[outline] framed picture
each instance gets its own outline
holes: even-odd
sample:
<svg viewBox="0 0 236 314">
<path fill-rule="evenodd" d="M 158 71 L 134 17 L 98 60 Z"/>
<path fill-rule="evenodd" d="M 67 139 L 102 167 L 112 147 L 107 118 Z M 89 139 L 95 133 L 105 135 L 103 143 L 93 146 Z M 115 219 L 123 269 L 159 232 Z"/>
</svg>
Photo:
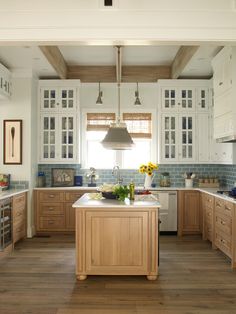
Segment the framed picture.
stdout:
<svg viewBox="0 0 236 314">
<path fill-rule="evenodd" d="M 71 168 L 53 168 L 52 171 L 52 186 L 55 187 L 64 186 L 62 187 L 69 186 L 74 186 L 74 183 L 75 169 Z"/>
<path fill-rule="evenodd" d="M 22 164 L 22 120 L 4 120 L 3 123 L 3 131 L 4 141 L 3 139 L 4 144 L 3 155 L 4 153 L 3 159 L 3 163 L 6 164 L 10 164 L 14 165 L 18 164 Z"/>
</svg>

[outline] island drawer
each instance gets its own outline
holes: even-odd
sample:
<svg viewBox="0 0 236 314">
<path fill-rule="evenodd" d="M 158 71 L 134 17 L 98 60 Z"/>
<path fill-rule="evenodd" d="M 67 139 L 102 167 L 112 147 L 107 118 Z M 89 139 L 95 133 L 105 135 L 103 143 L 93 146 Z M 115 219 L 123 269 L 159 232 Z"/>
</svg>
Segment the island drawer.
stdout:
<svg viewBox="0 0 236 314">
<path fill-rule="evenodd" d="M 205 219 L 207 219 L 212 220 L 213 216 L 213 209 L 212 208 L 208 208 L 208 206 L 205 210 Z"/>
<path fill-rule="evenodd" d="M 26 219 L 25 216 L 25 207 L 20 207 L 15 210 L 14 208 L 13 217 L 13 223 L 18 223 L 16 222 L 24 221 Z"/>
<path fill-rule="evenodd" d="M 63 202 L 64 200 L 64 194 L 63 192 L 55 191 L 40 191 L 39 194 L 39 201 L 42 202 Z"/>
<path fill-rule="evenodd" d="M 205 204 L 206 207 L 213 209 L 214 205 L 214 196 L 208 194 L 204 194 L 203 196 L 203 200 Z"/>
<path fill-rule="evenodd" d="M 64 216 L 60 216 L 46 217 L 44 216 L 39 218 L 39 228 L 42 230 L 50 230 L 57 231 L 64 230 L 65 228 L 65 220 Z"/>
<path fill-rule="evenodd" d="M 55 202 L 51 203 L 41 203 L 39 207 L 39 215 L 42 216 L 60 215 L 64 215 L 64 207 L 63 203 L 58 203 Z"/>
</svg>

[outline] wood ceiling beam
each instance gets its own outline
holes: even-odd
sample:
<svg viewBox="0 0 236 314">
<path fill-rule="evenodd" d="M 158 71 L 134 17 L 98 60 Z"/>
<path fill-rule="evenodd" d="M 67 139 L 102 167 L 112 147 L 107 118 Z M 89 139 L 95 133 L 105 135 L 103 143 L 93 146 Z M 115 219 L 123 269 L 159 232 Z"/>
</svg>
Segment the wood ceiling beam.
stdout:
<svg viewBox="0 0 236 314">
<path fill-rule="evenodd" d="M 48 61 L 52 66 L 55 70 L 60 78 L 62 79 L 66 79 L 68 78 L 67 76 L 68 68 L 66 63 L 58 47 L 56 46 L 39 46 L 40 49 Z"/>
<path fill-rule="evenodd" d="M 122 65 L 122 82 L 157 82 L 158 79 L 169 79 L 171 76 L 171 67 L 169 66 L 126 66 Z M 110 82 L 116 82 L 116 66 L 68 66 L 68 72 L 67 79 L 79 79 L 83 82 L 91 83 L 94 82 L 103 82 L 101 83 Z"/>
<path fill-rule="evenodd" d="M 193 56 L 197 51 L 199 47 L 200 46 L 181 46 L 176 55 L 171 67 L 171 77 L 172 79 L 176 79 L 179 78 L 179 77 Z"/>
</svg>

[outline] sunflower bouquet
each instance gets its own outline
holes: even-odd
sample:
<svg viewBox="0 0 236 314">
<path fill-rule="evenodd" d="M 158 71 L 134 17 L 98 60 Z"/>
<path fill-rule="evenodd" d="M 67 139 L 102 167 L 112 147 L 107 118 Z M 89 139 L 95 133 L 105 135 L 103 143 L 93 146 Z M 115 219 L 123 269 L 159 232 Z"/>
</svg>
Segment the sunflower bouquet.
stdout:
<svg viewBox="0 0 236 314">
<path fill-rule="evenodd" d="M 140 165 L 139 170 L 139 172 L 143 174 L 145 173 L 149 175 L 150 176 L 152 175 L 154 170 L 158 170 L 158 165 L 151 162 L 147 163 L 149 164 L 144 164 Z"/>
</svg>

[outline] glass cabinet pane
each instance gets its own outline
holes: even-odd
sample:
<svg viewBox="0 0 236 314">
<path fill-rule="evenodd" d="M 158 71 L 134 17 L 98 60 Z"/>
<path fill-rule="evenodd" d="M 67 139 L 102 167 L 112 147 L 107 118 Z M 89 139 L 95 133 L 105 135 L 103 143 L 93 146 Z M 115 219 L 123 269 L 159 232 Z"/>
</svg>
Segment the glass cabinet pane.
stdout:
<svg viewBox="0 0 236 314">
<path fill-rule="evenodd" d="M 182 89 L 180 94 L 181 98 L 181 108 L 184 109 L 189 108 L 187 109 L 192 109 L 193 107 L 193 90 L 189 89 Z"/>
<path fill-rule="evenodd" d="M 65 117 L 61 117 L 61 158 L 64 159 L 70 159 L 74 158 L 74 136 L 75 132 L 74 117 L 68 116 L 63 116 Z"/>
<path fill-rule="evenodd" d="M 194 127 L 193 122 L 194 124 L 194 120 L 193 116 L 182 116 L 181 119 L 181 128 L 182 126 L 181 135 L 181 150 L 182 158 L 188 160 L 192 159 L 194 156 L 193 157 L 194 131 Z"/>
<path fill-rule="evenodd" d="M 163 146 L 164 153 L 163 151 L 163 157 L 170 160 L 176 158 L 176 117 L 174 116 L 165 116 L 162 120 L 164 124 L 164 132 L 162 136 L 163 144 L 164 148 Z"/>
<path fill-rule="evenodd" d="M 42 107 L 45 109 L 55 109 L 56 107 L 56 89 L 43 89 L 42 96 Z"/>
<path fill-rule="evenodd" d="M 176 103 L 176 93 L 175 89 L 164 89 L 164 95 L 163 93 L 164 98 L 163 100 L 164 108 L 168 109 L 173 108 L 175 107 Z"/>
<path fill-rule="evenodd" d="M 73 109 L 75 105 L 75 90 L 73 89 L 61 89 L 60 95 L 61 97 L 61 103 L 62 109 Z"/>
</svg>

